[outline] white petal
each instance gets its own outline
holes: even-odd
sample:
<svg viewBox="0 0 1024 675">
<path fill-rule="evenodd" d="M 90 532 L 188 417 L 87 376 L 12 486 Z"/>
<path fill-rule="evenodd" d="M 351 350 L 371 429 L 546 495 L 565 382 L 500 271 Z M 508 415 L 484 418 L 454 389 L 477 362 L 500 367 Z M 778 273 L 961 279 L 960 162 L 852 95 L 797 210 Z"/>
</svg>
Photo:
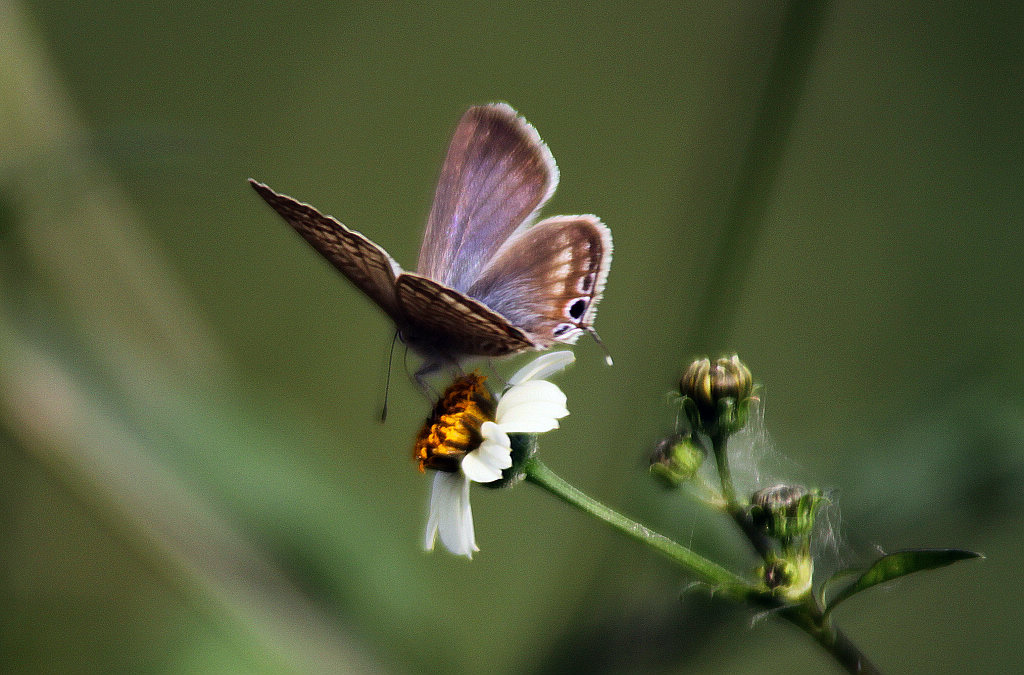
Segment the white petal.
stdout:
<svg viewBox="0 0 1024 675">
<path fill-rule="evenodd" d="M 502 397 L 498 404 L 495 417 L 499 426 L 507 432 L 538 433 L 558 428 L 557 419 L 569 414 L 566 405 L 566 396 L 555 384 L 541 380 L 532 380 L 511 388 Z"/>
<path fill-rule="evenodd" d="M 557 408 L 564 408 L 567 396 L 553 383 L 541 380 L 532 380 L 510 388 L 501 398 L 498 405 L 498 410 L 505 410 L 524 402 L 545 402 Z"/>
<path fill-rule="evenodd" d="M 527 381 L 544 379 L 568 366 L 575 361 L 572 351 L 559 351 L 549 352 L 535 359 L 515 373 L 508 381 L 509 386 L 515 386 Z"/>
<path fill-rule="evenodd" d="M 469 497 L 469 480 L 460 472 L 454 473 L 437 471 L 434 478 L 430 502 L 430 509 L 426 533 L 425 546 L 426 550 L 432 550 L 438 533 L 444 545 L 451 553 L 471 558 L 473 552 L 479 550 L 476 546 Z"/>
<path fill-rule="evenodd" d="M 508 435 L 495 423 L 488 421 L 481 424 L 481 433 L 484 439 L 479 447 L 465 456 L 462 461 L 461 466 L 463 472 L 470 480 L 481 483 L 486 483 L 501 479 L 503 470 L 512 466 L 510 442 Z"/>
</svg>

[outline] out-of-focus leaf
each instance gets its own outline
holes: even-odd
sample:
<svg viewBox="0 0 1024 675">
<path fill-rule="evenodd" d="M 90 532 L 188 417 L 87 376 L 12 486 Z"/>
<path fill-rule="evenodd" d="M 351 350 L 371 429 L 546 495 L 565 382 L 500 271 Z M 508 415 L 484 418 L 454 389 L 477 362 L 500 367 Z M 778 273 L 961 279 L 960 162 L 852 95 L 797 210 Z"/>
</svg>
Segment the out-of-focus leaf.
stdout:
<svg viewBox="0 0 1024 675">
<path fill-rule="evenodd" d="M 961 560 L 984 557 L 980 553 L 959 549 L 914 549 L 885 555 L 875 562 L 867 571 L 837 594 L 828 605 L 827 611 L 831 612 L 840 602 L 858 593 L 876 585 L 902 577 L 915 572 L 939 568 Z M 849 574 L 849 570 L 837 572 L 837 576 Z"/>
</svg>

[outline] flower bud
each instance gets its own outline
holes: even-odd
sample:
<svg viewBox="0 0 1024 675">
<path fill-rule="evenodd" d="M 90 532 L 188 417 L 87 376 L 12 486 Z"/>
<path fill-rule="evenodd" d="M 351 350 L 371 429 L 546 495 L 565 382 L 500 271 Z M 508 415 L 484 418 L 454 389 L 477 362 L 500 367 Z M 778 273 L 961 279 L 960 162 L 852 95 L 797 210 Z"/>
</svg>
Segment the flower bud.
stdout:
<svg viewBox="0 0 1024 675">
<path fill-rule="evenodd" d="M 772 594 L 791 602 L 796 602 L 805 596 L 812 589 L 813 561 L 810 555 L 803 554 L 790 558 L 774 557 L 767 559 L 765 563 L 758 571 L 766 590 Z"/>
<path fill-rule="evenodd" d="M 667 487 L 673 488 L 692 479 L 703 463 L 705 453 L 704 448 L 689 435 L 684 436 L 674 435 L 662 440 L 658 443 L 651 457 L 650 473 Z"/>
<path fill-rule="evenodd" d="M 684 400 L 684 408 L 693 428 L 711 434 L 732 434 L 745 426 L 753 388 L 753 380 L 750 371 L 739 359 L 738 355 L 719 358 L 713 363 L 707 358 L 696 360 L 687 369 L 680 381 L 679 388 Z"/>
<path fill-rule="evenodd" d="M 806 538 L 812 531 L 817 509 L 824 498 L 820 490 L 809 490 L 801 486 L 779 484 L 760 490 L 751 497 L 750 516 L 753 523 L 772 538 L 787 543 L 797 538 Z"/>
</svg>

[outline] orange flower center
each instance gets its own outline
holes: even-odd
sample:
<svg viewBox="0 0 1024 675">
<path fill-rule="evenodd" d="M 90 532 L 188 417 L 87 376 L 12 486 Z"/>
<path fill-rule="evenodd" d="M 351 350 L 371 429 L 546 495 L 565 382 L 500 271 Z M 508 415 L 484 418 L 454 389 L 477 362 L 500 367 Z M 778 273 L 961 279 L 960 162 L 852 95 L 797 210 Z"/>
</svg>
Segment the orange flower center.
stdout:
<svg viewBox="0 0 1024 675">
<path fill-rule="evenodd" d="M 414 448 L 414 458 L 418 461 L 421 472 L 428 468 L 451 472 L 457 471 L 461 460 L 466 454 L 479 446 L 482 441 L 480 429 L 483 422 L 494 419 L 495 405 L 492 395 L 484 385 L 485 377 L 475 372 L 457 378 L 444 392 L 417 436 Z"/>
</svg>

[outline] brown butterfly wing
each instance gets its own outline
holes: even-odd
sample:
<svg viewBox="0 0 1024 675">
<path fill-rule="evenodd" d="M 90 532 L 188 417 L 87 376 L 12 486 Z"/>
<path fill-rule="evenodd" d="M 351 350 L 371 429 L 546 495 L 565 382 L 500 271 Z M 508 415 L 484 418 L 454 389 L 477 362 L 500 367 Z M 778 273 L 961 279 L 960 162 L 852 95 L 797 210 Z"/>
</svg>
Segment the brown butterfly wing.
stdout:
<svg viewBox="0 0 1024 675">
<path fill-rule="evenodd" d="M 397 278 L 397 295 L 406 319 L 406 325 L 402 327 L 403 338 L 412 346 L 435 361 L 446 360 L 454 361 L 461 356 L 504 356 L 539 347 L 523 331 L 512 325 L 501 315 L 461 293 L 420 275 L 404 273 Z"/>
<path fill-rule="evenodd" d="M 265 185 L 251 179 L 250 184 L 263 199 L 311 245 L 397 322 L 401 324 L 403 320 L 396 292 L 396 278 L 401 272 L 400 266 L 380 247 L 358 232 L 349 229 L 332 217 L 324 215 L 314 208 L 287 196 L 277 193 Z"/>
<path fill-rule="evenodd" d="M 554 159 L 534 128 L 507 104 L 494 104 L 470 108 L 462 117 L 455 130 L 440 176 L 420 253 L 417 272 L 464 293 L 477 277 L 483 267 L 517 228 L 526 223 L 555 190 L 558 176 Z"/>
<path fill-rule="evenodd" d="M 612 256 L 612 241 L 610 231 L 595 215 L 552 217 L 518 233 L 503 246 L 468 291 L 468 295 L 502 316 L 512 325 L 524 331 L 539 349 L 549 347 L 555 342 L 574 343 L 581 333 L 592 326 L 607 278 Z"/>
</svg>

